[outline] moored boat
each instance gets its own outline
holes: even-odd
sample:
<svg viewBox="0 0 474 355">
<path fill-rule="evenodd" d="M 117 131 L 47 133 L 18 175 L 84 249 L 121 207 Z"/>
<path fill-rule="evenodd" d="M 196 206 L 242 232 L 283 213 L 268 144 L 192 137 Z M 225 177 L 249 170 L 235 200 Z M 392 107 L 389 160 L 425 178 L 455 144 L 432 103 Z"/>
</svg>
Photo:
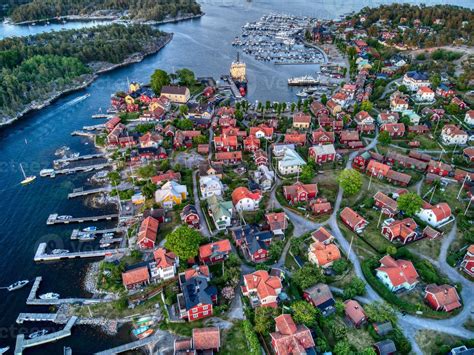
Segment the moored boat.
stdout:
<svg viewBox="0 0 474 355">
<path fill-rule="evenodd" d="M 97 230 L 97 227 L 93 226 L 91 226 L 84 228 L 83 231 L 86 232 L 92 232 Z"/>
<path fill-rule="evenodd" d="M 7 287 L 8 292 L 9 291 L 13 291 L 19 289 L 23 287 L 30 282 L 28 281 L 30 280 L 22 280 L 14 283 Z"/>
<path fill-rule="evenodd" d="M 46 335 L 48 332 L 48 330 L 44 329 L 31 333 L 28 337 L 31 339 L 34 339 L 39 337 L 42 336 Z"/>
<path fill-rule="evenodd" d="M 139 340 L 140 339 L 143 339 L 151 335 L 152 333 L 153 335 L 154 330 L 152 329 L 148 329 L 148 330 L 138 335 Z"/>
<path fill-rule="evenodd" d="M 69 253 L 69 251 L 64 249 L 54 249 L 53 251 L 52 249 L 52 254 L 55 255 L 64 254 Z"/>
<path fill-rule="evenodd" d="M 50 293 L 46 293 L 39 296 L 40 299 L 46 300 L 55 299 L 59 299 L 60 295 L 58 293 L 48 292 Z"/>
<path fill-rule="evenodd" d="M 147 326 L 142 326 L 132 330 L 133 335 L 138 336 L 148 330 L 150 328 Z"/>
</svg>

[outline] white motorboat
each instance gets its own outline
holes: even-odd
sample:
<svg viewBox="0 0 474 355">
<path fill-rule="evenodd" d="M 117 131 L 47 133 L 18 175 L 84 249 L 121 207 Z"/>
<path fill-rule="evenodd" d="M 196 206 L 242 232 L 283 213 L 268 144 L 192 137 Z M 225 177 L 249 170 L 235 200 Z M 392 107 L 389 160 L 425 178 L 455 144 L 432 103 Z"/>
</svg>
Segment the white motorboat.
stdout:
<svg viewBox="0 0 474 355">
<path fill-rule="evenodd" d="M 56 219 L 61 220 L 68 220 L 74 218 L 70 215 L 61 215 L 56 217 L 58 218 Z"/>
<path fill-rule="evenodd" d="M 13 291 L 19 289 L 23 287 L 30 282 L 28 281 L 30 280 L 22 280 L 14 283 L 7 287 L 8 292 L 9 291 Z"/>
<path fill-rule="evenodd" d="M 91 241 L 95 239 L 95 235 L 88 233 L 89 234 L 84 234 L 79 236 L 78 239 L 80 241 Z"/>
<path fill-rule="evenodd" d="M 303 98 L 304 98 L 308 97 L 308 93 L 304 92 L 305 91 L 301 91 L 297 93 L 296 96 Z"/>
<path fill-rule="evenodd" d="M 0 354 L 3 354 L 7 352 L 10 348 L 9 346 L 1 348 L 0 349 Z"/>
<path fill-rule="evenodd" d="M 42 336 L 46 335 L 48 332 L 48 330 L 44 329 L 42 330 L 40 330 L 30 334 L 28 337 L 31 339 L 34 339 L 39 337 Z"/>
<path fill-rule="evenodd" d="M 59 299 L 60 295 L 58 293 L 54 293 L 50 292 L 48 293 L 46 293 L 39 296 L 39 298 L 44 300 Z"/>
<path fill-rule="evenodd" d="M 41 177 L 45 177 L 49 176 L 54 177 L 55 175 L 55 170 L 53 169 L 43 169 L 40 171 L 40 175 Z"/>
<path fill-rule="evenodd" d="M 93 226 L 91 226 L 84 228 L 83 231 L 86 232 L 92 232 L 97 230 L 97 227 Z"/>
<path fill-rule="evenodd" d="M 69 251 L 64 249 L 54 249 L 53 251 L 52 249 L 52 254 L 55 255 L 64 254 L 69 253 Z"/>
<path fill-rule="evenodd" d="M 110 246 L 110 244 L 108 243 L 103 243 L 105 244 L 100 244 L 100 248 L 106 248 Z"/>
</svg>

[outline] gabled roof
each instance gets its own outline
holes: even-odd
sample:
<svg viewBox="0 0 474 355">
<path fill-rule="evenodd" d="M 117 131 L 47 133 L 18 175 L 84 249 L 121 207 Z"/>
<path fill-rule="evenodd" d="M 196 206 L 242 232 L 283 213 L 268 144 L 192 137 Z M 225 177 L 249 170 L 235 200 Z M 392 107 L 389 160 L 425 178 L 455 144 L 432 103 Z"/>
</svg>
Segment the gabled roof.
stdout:
<svg viewBox="0 0 474 355">
<path fill-rule="evenodd" d="M 316 257 L 319 266 L 323 267 L 341 258 L 341 254 L 339 249 L 336 245 L 332 243 L 328 244 L 321 243 L 317 241 L 310 245 L 310 252 Z"/>
<path fill-rule="evenodd" d="M 378 191 L 374 196 L 374 200 L 379 201 L 392 212 L 396 212 L 398 208 L 397 202 L 391 198 L 380 191 Z"/>
<path fill-rule="evenodd" d="M 138 283 L 142 283 L 148 281 L 150 276 L 149 275 L 148 267 L 147 266 L 143 266 L 138 268 L 132 269 L 123 273 L 122 272 L 122 276 L 123 284 L 126 286 L 133 285 Z"/>
<path fill-rule="evenodd" d="M 410 218 L 406 218 L 402 220 L 396 220 L 386 226 L 391 232 L 391 233 L 394 238 L 398 238 L 405 239 L 412 234 L 416 230 L 417 226 L 416 222 L 412 219 Z"/>
<path fill-rule="evenodd" d="M 164 268 L 170 267 L 174 265 L 176 261 L 176 256 L 173 252 L 169 252 L 164 248 L 159 248 L 155 250 L 153 254 L 157 267 Z"/>
<path fill-rule="evenodd" d="M 186 309 L 188 310 L 200 304 L 212 304 L 213 302 L 212 297 L 217 296 L 217 291 L 216 287 L 209 284 L 208 281 L 208 277 L 197 275 L 186 280 L 181 286 L 184 298 L 186 305 Z"/>
<path fill-rule="evenodd" d="M 407 260 L 401 260 L 403 259 L 396 260 L 390 256 L 387 255 L 380 259 L 381 266 L 375 270 L 380 271 L 386 273 L 394 287 L 404 284 L 405 282 L 412 285 L 418 281 L 418 274 L 412 262 Z"/>
<path fill-rule="evenodd" d="M 361 222 L 365 222 L 366 220 L 352 209 L 348 207 L 345 207 L 342 212 L 341 210 L 340 217 L 352 226 L 355 226 Z"/>
<path fill-rule="evenodd" d="M 426 286 L 425 291 L 427 293 L 431 293 L 437 302 L 439 306 L 443 308 L 448 312 L 454 309 L 461 307 L 460 299 L 458 294 L 456 288 L 450 285 L 445 284 L 443 285 L 430 284 Z"/>
<path fill-rule="evenodd" d="M 245 286 L 246 285 L 249 292 L 256 291 L 257 295 L 260 300 L 265 298 L 269 296 L 278 296 L 282 287 L 281 279 L 275 276 L 270 276 L 267 271 L 263 270 L 258 270 L 253 273 L 244 275 Z"/>
<path fill-rule="evenodd" d="M 306 163 L 302 157 L 294 150 L 290 149 L 286 149 L 283 157 L 279 162 L 279 166 L 295 166 L 295 165 L 299 166 L 306 165 Z"/>
<path fill-rule="evenodd" d="M 211 350 L 220 348 L 220 329 L 217 327 L 210 327 L 206 328 L 193 328 L 192 336 L 193 340 L 193 346 L 195 350 Z"/>
<path fill-rule="evenodd" d="M 310 297 L 312 301 L 315 306 L 321 305 L 329 300 L 334 299 L 333 295 L 328 285 L 320 283 L 317 284 L 304 290 L 304 294 L 305 293 Z"/>
<path fill-rule="evenodd" d="M 260 200 L 262 196 L 260 192 L 259 191 L 253 192 L 249 191 L 246 187 L 237 187 L 232 193 L 232 200 L 235 206 L 241 199 L 247 198 L 251 199 L 255 201 L 260 201 Z"/>
<path fill-rule="evenodd" d="M 139 243 L 147 239 L 154 242 L 156 241 L 157 234 L 159 225 L 159 221 L 153 217 L 149 216 L 142 221 L 138 234 L 137 242 Z"/>
<path fill-rule="evenodd" d="M 274 348 L 276 353 L 288 355 L 305 354 L 307 349 L 314 347 L 315 345 L 313 338 L 309 329 L 303 325 L 296 325 L 290 314 L 283 314 L 275 318 L 276 331 L 270 334 Z"/>
<path fill-rule="evenodd" d="M 335 238 L 332 234 L 323 227 L 320 227 L 312 233 L 311 236 L 314 241 L 317 241 L 323 243 L 327 241 Z"/>
<path fill-rule="evenodd" d="M 265 218 L 267 223 L 272 231 L 277 230 L 284 230 L 286 229 L 288 225 L 287 218 L 285 212 L 281 212 L 277 213 L 269 213 L 265 215 Z"/>
<path fill-rule="evenodd" d="M 312 193 L 317 194 L 318 190 L 317 184 L 304 184 L 300 182 L 297 182 L 292 185 L 283 186 L 283 190 L 285 195 L 289 195 L 293 197 L 295 196 L 301 192 L 305 192 L 308 194 Z"/>
<path fill-rule="evenodd" d="M 231 251 L 231 245 L 229 240 L 227 239 L 223 239 L 216 242 L 211 243 L 203 245 L 199 247 L 199 257 L 201 260 L 209 257 L 213 257 L 218 255 L 227 254 Z"/>
<path fill-rule="evenodd" d="M 347 300 L 344 302 L 345 308 L 345 313 L 346 315 L 353 323 L 358 324 L 367 317 L 366 316 L 366 315 L 363 308 L 362 307 L 357 301 L 353 300 Z"/>
</svg>

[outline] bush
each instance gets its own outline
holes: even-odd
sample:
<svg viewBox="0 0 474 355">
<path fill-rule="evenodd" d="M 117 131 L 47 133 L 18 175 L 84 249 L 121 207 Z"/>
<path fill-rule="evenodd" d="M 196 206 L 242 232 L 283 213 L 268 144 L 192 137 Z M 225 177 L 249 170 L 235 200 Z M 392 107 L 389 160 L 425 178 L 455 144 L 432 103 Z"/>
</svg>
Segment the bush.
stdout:
<svg viewBox="0 0 474 355">
<path fill-rule="evenodd" d="M 249 346 L 248 350 L 248 354 L 253 355 L 259 355 L 261 354 L 260 345 L 258 338 L 256 334 L 253 329 L 253 327 L 250 321 L 246 319 L 242 321 L 242 324 L 245 336 L 247 341 L 247 345 Z"/>
</svg>

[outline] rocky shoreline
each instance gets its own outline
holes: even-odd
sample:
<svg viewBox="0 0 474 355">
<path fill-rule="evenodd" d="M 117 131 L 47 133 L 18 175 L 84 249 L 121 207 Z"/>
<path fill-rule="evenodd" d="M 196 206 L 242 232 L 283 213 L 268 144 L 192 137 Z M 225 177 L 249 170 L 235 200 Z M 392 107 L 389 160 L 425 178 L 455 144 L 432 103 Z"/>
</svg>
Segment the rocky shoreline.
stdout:
<svg viewBox="0 0 474 355">
<path fill-rule="evenodd" d="M 83 78 L 82 82 L 80 84 L 74 85 L 69 88 L 53 94 L 48 98 L 44 100 L 39 104 L 35 103 L 35 104 L 30 103 L 26 108 L 19 112 L 14 116 L 4 121 L 0 122 L 0 128 L 11 124 L 31 112 L 40 110 L 48 106 L 60 98 L 68 94 L 85 89 L 97 79 L 99 75 L 128 65 L 140 62 L 147 56 L 157 53 L 169 43 L 173 37 L 173 33 L 167 33 L 165 40 L 141 53 L 135 53 L 126 58 L 123 62 L 116 64 L 102 63 L 100 67 L 95 69 L 93 74 L 90 74 Z"/>
</svg>

